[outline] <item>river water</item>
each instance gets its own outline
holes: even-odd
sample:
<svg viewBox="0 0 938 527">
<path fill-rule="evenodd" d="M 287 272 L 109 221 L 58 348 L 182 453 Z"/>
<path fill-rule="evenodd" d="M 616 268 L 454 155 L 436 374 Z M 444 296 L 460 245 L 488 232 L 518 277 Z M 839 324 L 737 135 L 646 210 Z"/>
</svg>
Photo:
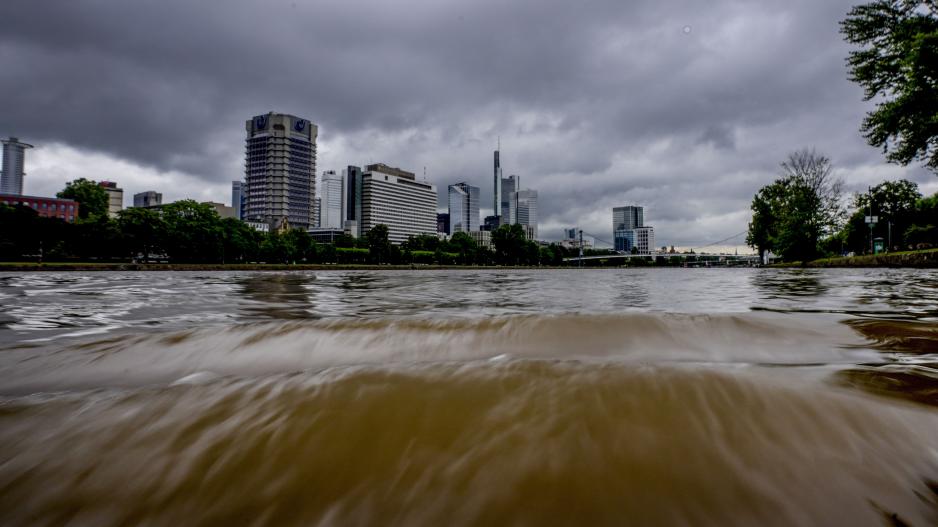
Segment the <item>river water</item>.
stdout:
<svg viewBox="0 0 938 527">
<path fill-rule="evenodd" d="M 63 525 L 937 525 L 938 509 L 938 270 L 625 269 L 619 270 L 349 272 L 75 273 L 0 274 L 0 525 Z"/>
</svg>

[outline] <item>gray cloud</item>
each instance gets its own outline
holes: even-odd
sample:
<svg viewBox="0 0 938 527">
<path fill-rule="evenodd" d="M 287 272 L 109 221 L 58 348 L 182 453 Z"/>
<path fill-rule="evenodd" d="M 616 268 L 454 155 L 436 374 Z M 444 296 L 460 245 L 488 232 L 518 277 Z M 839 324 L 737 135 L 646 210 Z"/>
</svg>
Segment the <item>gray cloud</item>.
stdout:
<svg viewBox="0 0 938 527">
<path fill-rule="evenodd" d="M 786 152 L 809 145 L 831 156 L 853 189 L 886 177 L 907 176 L 930 186 L 935 178 L 921 169 L 884 166 L 880 152 L 867 146 L 856 130 L 866 108 L 860 89 L 846 80 L 846 48 L 836 26 L 853 1 L 692 2 L 531 0 L 515 2 L 397 1 L 237 1 L 217 3 L 170 0 L 143 2 L 95 1 L 42 2 L 14 0 L 5 4 L 0 22 L 0 100 L 4 101 L 2 134 L 18 135 L 34 143 L 58 143 L 127 160 L 160 173 L 175 172 L 224 194 L 225 183 L 240 176 L 244 119 L 271 109 L 305 116 L 320 125 L 320 171 L 377 160 L 426 173 L 444 194 L 446 184 L 467 180 L 482 187 L 484 204 L 490 202 L 491 152 L 501 136 L 504 169 L 540 192 L 542 233 L 555 237 L 563 225 L 581 225 L 599 235 L 608 230 L 612 205 L 641 202 L 662 243 L 694 245 L 744 231 L 752 192 L 771 180 Z"/>
</svg>

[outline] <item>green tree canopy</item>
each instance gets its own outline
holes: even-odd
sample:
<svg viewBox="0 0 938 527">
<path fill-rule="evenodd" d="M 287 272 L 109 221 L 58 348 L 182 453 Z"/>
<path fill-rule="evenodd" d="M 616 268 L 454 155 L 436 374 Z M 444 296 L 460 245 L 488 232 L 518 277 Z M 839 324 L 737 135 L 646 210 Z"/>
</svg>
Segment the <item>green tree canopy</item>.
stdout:
<svg viewBox="0 0 938 527">
<path fill-rule="evenodd" d="M 371 258 L 374 263 L 388 263 L 390 255 L 390 247 L 388 226 L 381 224 L 377 224 L 368 231 L 366 237 Z"/>
<path fill-rule="evenodd" d="M 121 210 L 118 214 L 117 224 L 125 239 L 125 242 L 133 257 L 139 254 L 143 256 L 144 262 L 148 262 L 151 253 L 158 250 L 159 240 L 167 228 L 160 214 L 151 209 L 133 207 Z"/>
<path fill-rule="evenodd" d="M 106 190 L 95 182 L 84 178 L 80 178 L 66 184 L 66 188 L 57 193 L 57 197 L 64 199 L 70 199 L 79 202 L 79 218 L 84 219 L 96 216 L 102 216 L 107 214 L 109 198 Z"/>
<path fill-rule="evenodd" d="M 188 262 L 220 262 L 223 248 L 223 240 L 221 219 L 211 205 L 198 203 L 193 200 L 182 200 L 163 206 L 161 210 L 166 227 L 162 242 L 163 247 L 173 261 Z"/>
<path fill-rule="evenodd" d="M 890 161 L 905 165 L 915 160 L 922 160 L 932 171 L 938 171 L 938 1 L 881 0 L 854 7 L 841 24 L 841 31 L 848 42 L 861 48 L 850 53 L 847 61 L 850 68 L 851 79 L 864 87 L 865 100 L 877 100 L 876 108 L 864 118 L 861 130 L 870 144 L 882 148 Z"/>
<path fill-rule="evenodd" d="M 772 251 L 790 261 L 804 261 L 812 259 L 821 252 L 820 243 L 823 237 L 833 234 L 840 228 L 845 213 L 841 204 L 842 182 L 832 177 L 832 166 L 828 158 L 811 150 L 804 149 L 790 154 L 781 165 L 781 177 L 758 192 L 752 203 L 753 218 L 747 235 L 747 243 L 764 255 L 765 251 Z"/>
</svg>

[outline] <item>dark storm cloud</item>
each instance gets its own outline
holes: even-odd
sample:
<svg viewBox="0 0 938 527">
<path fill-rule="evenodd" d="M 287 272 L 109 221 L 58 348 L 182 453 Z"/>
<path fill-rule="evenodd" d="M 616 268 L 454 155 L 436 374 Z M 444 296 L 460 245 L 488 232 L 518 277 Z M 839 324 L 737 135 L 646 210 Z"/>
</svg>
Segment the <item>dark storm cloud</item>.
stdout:
<svg viewBox="0 0 938 527">
<path fill-rule="evenodd" d="M 706 219 L 744 214 L 753 191 L 770 180 L 786 151 L 814 145 L 845 166 L 872 177 L 882 156 L 864 144 L 856 130 L 865 108 L 859 89 L 847 82 L 842 58 L 847 54 L 836 28 L 852 2 L 620 1 L 328 1 L 155 2 L 14 0 L 4 4 L 0 25 L 0 94 L 5 103 L 1 133 L 21 136 L 35 143 L 56 142 L 129 160 L 161 171 L 179 171 L 218 187 L 236 177 L 241 163 L 244 119 L 271 109 L 309 117 L 320 126 L 320 170 L 371 161 L 384 161 L 420 172 L 424 166 L 443 194 L 446 184 L 466 180 L 483 187 L 483 205 L 490 204 L 491 152 L 501 135 L 505 172 L 521 174 L 523 185 L 539 189 L 542 231 L 554 235 L 561 225 L 584 224 L 607 231 L 608 207 L 628 202 L 644 203 L 662 238 L 679 245 L 744 229 L 746 217 L 724 226 Z"/>
</svg>

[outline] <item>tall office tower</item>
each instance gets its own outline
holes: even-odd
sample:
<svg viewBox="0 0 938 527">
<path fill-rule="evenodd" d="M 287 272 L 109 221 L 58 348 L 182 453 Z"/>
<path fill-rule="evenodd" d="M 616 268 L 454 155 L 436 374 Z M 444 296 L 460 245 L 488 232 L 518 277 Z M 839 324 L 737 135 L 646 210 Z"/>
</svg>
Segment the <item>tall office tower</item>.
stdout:
<svg viewBox="0 0 938 527">
<path fill-rule="evenodd" d="M 318 127 L 308 120 L 291 115 L 271 112 L 246 121 L 245 203 L 243 211 L 245 221 L 275 226 L 285 220 L 292 227 L 306 230 L 314 224 L 315 173 L 316 169 Z"/>
<path fill-rule="evenodd" d="M 537 235 L 537 191 L 533 190 L 519 190 L 511 194 L 510 201 L 509 222 L 512 224 L 519 224 L 527 228 L 531 239 L 536 239 Z"/>
<path fill-rule="evenodd" d="M 348 233 L 355 237 L 359 236 L 360 231 L 359 227 L 361 219 L 361 203 L 362 171 L 360 167 L 349 165 L 343 172 L 343 178 L 345 181 L 345 221 L 343 227 Z"/>
<path fill-rule="evenodd" d="M 448 198 L 450 225 L 448 233 L 452 235 L 458 232 L 471 232 L 479 230 L 479 201 L 480 189 L 465 182 L 448 186 Z"/>
<path fill-rule="evenodd" d="M 147 191 L 135 194 L 134 195 L 134 208 L 143 208 L 147 207 L 158 206 L 162 204 L 162 194 L 154 191 Z"/>
<path fill-rule="evenodd" d="M 502 171 L 500 163 L 500 141 L 497 149 L 494 152 L 494 159 L 493 190 L 494 194 L 493 199 L 493 213 L 496 217 L 500 216 L 502 202 L 505 197 L 502 192 L 501 181 L 502 183 Z"/>
<path fill-rule="evenodd" d="M 318 197 L 314 199 L 313 208 L 313 221 L 310 228 L 318 228 L 322 227 L 322 199 Z"/>
<path fill-rule="evenodd" d="M 643 207 L 639 206 L 624 206 L 613 208 L 613 232 L 618 230 L 639 228 L 643 226 Z"/>
<path fill-rule="evenodd" d="M 345 196 L 344 193 L 343 177 L 334 171 L 325 171 L 322 175 L 319 195 L 321 200 L 320 207 L 320 227 L 324 228 L 343 229 Z"/>
<path fill-rule="evenodd" d="M 644 211 L 642 206 L 625 206 L 613 208 L 613 238 L 616 251 L 625 252 L 631 252 L 635 251 L 639 254 L 651 254 L 654 250 L 654 232 L 652 227 L 644 225 Z"/>
<path fill-rule="evenodd" d="M 116 182 L 102 181 L 98 184 L 108 193 L 108 215 L 113 218 L 123 209 L 123 190 L 117 186 Z"/>
<path fill-rule="evenodd" d="M 512 175 L 507 178 L 501 178 L 501 205 L 498 214 L 501 220 L 500 224 L 510 224 L 510 195 L 520 189 L 520 178 L 516 175 Z"/>
<path fill-rule="evenodd" d="M 16 137 L 9 137 L 8 139 L 2 140 L 3 148 L 2 173 L 0 173 L 0 193 L 6 194 L 19 195 L 23 194 L 24 165 L 25 149 L 34 147 L 28 144 L 19 142 Z"/>
<path fill-rule="evenodd" d="M 407 240 L 409 236 L 423 234 L 435 234 L 437 230 L 437 193 L 435 185 L 425 182 L 417 181 L 413 173 L 381 164 L 373 164 L 366 167 L 365 172 L 356 178 L 349 177 L 350 182 L 357 178 L 356 184 L 360 182 L 360 206 L 356 206 L 358 236 L 365 236 L 375 225 L 384 224 L 388 227 L 390 241 L 395 244 L 399 244 Z M 353 167 L 349 167 L 349 175 L 354 174 Z"/>
<path fill-rule="evenodd" d="M 242 219 L 242 209 L 244 193 L 243 194 L 244 187 L 244 183 L 240 181 L 232 181 L 231 206 L 235 212 L 235 217 L 238 219 Z"/>
</svg>

